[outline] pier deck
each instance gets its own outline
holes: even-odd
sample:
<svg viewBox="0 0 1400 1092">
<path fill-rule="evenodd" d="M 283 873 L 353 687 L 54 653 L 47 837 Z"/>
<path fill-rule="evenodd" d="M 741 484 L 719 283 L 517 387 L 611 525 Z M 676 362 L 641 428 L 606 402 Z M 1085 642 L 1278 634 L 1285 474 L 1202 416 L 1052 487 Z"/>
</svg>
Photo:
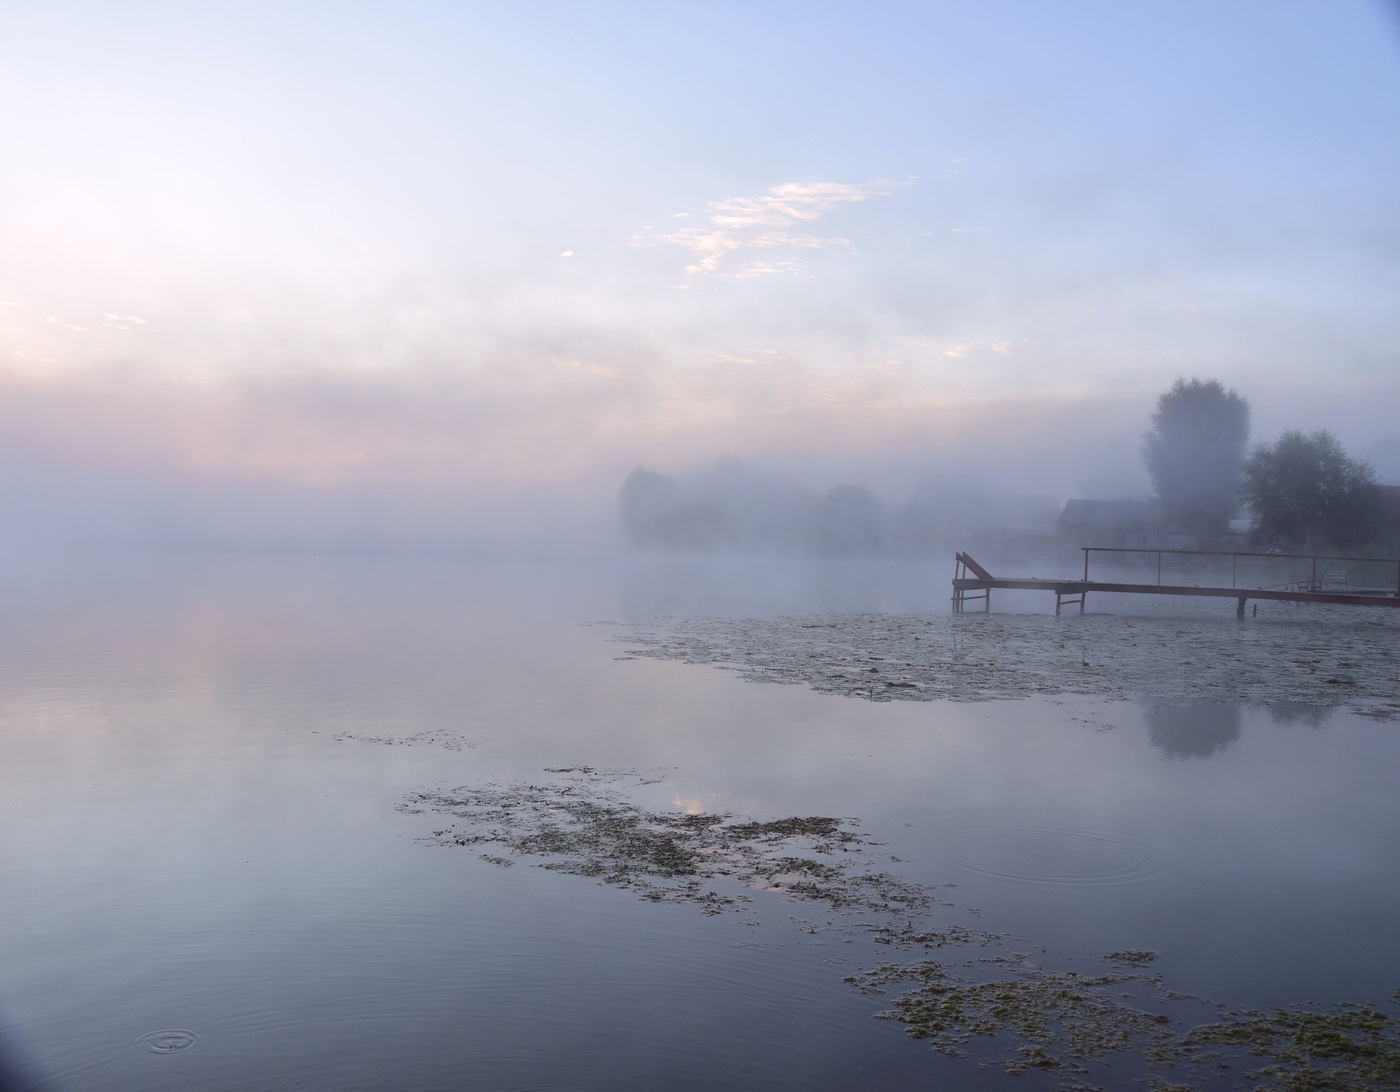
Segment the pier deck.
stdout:
<svg viewBox="0 0 1400 1092">
<path fill-rule="evenodd" d="M 1248 600 L 1367 606 L 1400 607 L 1400 559 L 1369 559 L 1341 558 L 1324 555 L 1298 555 L 1085 547 L 1085 577 L 1060 579 L 995 577 L 966 553 L 957 552 L 952 601 L 954 613 L 963 613 L 969 601 L 983 601 L 984 611 L 990 611 L 991 591 L 1000 589 L 1054 592 L 1057 616 L 1064 605 L 1077 605 L 1083 614 L 1088 592 L 1227 598 L 1236 599 L 1236 616 L 1243 618 Z M 1163 555 L 1190 555 L 1194 557 L 1228 558 L 1232 560 L 1231 585 L 1164 583 L 1161 577 Z M 1395 566 L 1396 588 L 1329 588 L 1317 575 L 1318 561 L 1343 561 L 1365 566 Z M 1157 555 L 1157 582 L 1088 579 L 1090 553 L 1108 554 Z M 1264 559 L 1268 563 L 1311 562 L 1311 577 L 1278 586 L 1244 587 L 1235 581 L 1239 558 Z"/>
</svg>

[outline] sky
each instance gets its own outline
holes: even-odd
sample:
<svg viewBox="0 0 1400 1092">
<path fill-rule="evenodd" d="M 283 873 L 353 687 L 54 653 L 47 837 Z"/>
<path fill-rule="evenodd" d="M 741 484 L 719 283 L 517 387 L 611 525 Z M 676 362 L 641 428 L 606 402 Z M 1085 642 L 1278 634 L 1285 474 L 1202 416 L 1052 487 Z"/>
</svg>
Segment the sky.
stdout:
<svg viewBox="0 0 1400 1092">
<path fill-rule="evenodd" d="M 78 4 L 60 2 L 0 8 L 0 86 L 7 104 L 0 149 L 0 495 L 30 514 L 86 511 L 175 526 L 216 508 L 256 522 L 334 510 L 336 535 L 384 524 L 462 530 L 474 513 L 606 508 L 635 464 L 675 473 L 734 456 L 813 484 L 863 481 L 894 496 L 928 474 L 1007 483 L 1051 497 L 1147 495 L 1139 448 L 1156 397 L 1178 377 L 1217 378 L 1250 400 L 1256 441 L 1289 427 L 1330 428 L 1385 481 L 1400 482 L 1400 184 L 1400 13 L 1378 0 L 1208 2 L 748 3 Z"/>
</svg>

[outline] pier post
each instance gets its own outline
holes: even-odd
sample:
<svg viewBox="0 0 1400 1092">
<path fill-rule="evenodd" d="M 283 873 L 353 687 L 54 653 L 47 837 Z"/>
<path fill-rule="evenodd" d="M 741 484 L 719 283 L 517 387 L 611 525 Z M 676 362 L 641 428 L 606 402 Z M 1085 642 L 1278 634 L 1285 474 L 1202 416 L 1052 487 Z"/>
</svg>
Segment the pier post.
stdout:
<svg viewBox="0 0 1400 1092">
<path fill-rule="evenodd" d="M 1237 607 L 1236 616 L 1238 620 L 1243 620 L 1245 614 L 1246 598 L 1242 596 L 1237 598 Z"/>
</svg>

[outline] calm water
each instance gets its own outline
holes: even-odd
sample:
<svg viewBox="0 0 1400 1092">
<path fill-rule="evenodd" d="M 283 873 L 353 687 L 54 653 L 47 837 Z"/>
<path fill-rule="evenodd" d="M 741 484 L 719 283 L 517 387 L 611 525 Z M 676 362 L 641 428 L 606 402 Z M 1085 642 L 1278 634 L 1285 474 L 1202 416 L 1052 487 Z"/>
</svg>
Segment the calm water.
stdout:
<svg viewBox="0 0 1400 1092">
<path fill-rule="evenodd" d="M 774 897 L 749 913 L 712 917 L 536 867 L 497 868 L 466 852 L 420 842 L 441 821 L 395 809 L 413 789 L 532 777 L 559 764 L 652 772 L 635 795 L 648 805 L 772 817 L 819 814 L 857 817 L 913 881 L 956 885 L 954 920 L 1019 937 L 1049 965 L 1092 968 L 1113 949 L 1152 948 L 1170 985 L 1236 1006 L 1385 998 L 1400 985 L 1399 725 L 1304 710 L 1177 708 L 1091 700 L 878 704 L 741 681 L 722 671 L 670 662 L 619 660 L 618 624 L 676 614 L 796 609 L 942 609 L 948 568 L 740 571 L 661 562 L 514 563 L 179 556 L 14 563 L 5 579 L 0 686 L 3 929 L 0 933 L 0 1004 L 7 1046 L 61 1089 L 482 1089 L 849 1088 L 950 1082 L 965 1088 L 1027 1082 L 943 1058 L 872 1015 L 884 1006 L 840 981 L 890 954 L 798 927 L 803 908 Z"/>
</svg>

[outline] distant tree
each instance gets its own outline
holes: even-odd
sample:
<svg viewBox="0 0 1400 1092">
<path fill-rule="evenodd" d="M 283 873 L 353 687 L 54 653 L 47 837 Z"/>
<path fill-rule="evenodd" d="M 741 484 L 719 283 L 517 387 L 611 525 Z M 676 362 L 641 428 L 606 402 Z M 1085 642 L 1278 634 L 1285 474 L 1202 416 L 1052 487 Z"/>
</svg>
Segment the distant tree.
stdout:
<svg viewBox="0 0 1400 1092">
<path fill-rule="evenodd" d="M 822 496 L 814 517 L 810 546 L 814 552 L 824 555 L 852 555 L 878 552 L 884 544 L 885 512 L 879 499 L 869 487 L 853 485 L 831 487 Z"/>
<path fill-rule="evenodd" d="M 1180 379 L 1158 399 L 1151 426 L 1144 438 L 1142 452 L 1163 518 L 1170 526 L 1193 534 L 1217 534 L 1225 532 L 1236 507 L 1249 432 L 1250 410 L 1245 399 L 1216 380 Z"/>
<path fill-rule="evenodd" d="M 1347 456 L 1335 436 L 1324 429 L 1308 432 L 1288 430 L 1271 445 L 1257 445 L 1245 464 L 1241 498 L 1254 514 L 1258 530 L 1302 545 L 1347 547 L 1365 543 L 1380 530 L 1383 517 L 1380 495 L 1371 465 Z"/>
<path fill-rule="evenodd" d="M 621 522 L 624 531 L 634 545 L 679 548 L 692 547 L 701 548 L 712 547 L 721 536 L 720 514 L 697 504 L 687 496 L 675 479 L 639 465 L 627 478 L 622 488 Z"/>
<path fill-rule="evenodd" d="M 814 549 L 812 527 L 820 499 L 816 492 L 774 476 L 737 459 L 724 459 L 676 478 L 639 466 L 628 476 L 621 489 L 621 528 L 632 544 L 642 547 L 681 550 Z"/>
</svg>

